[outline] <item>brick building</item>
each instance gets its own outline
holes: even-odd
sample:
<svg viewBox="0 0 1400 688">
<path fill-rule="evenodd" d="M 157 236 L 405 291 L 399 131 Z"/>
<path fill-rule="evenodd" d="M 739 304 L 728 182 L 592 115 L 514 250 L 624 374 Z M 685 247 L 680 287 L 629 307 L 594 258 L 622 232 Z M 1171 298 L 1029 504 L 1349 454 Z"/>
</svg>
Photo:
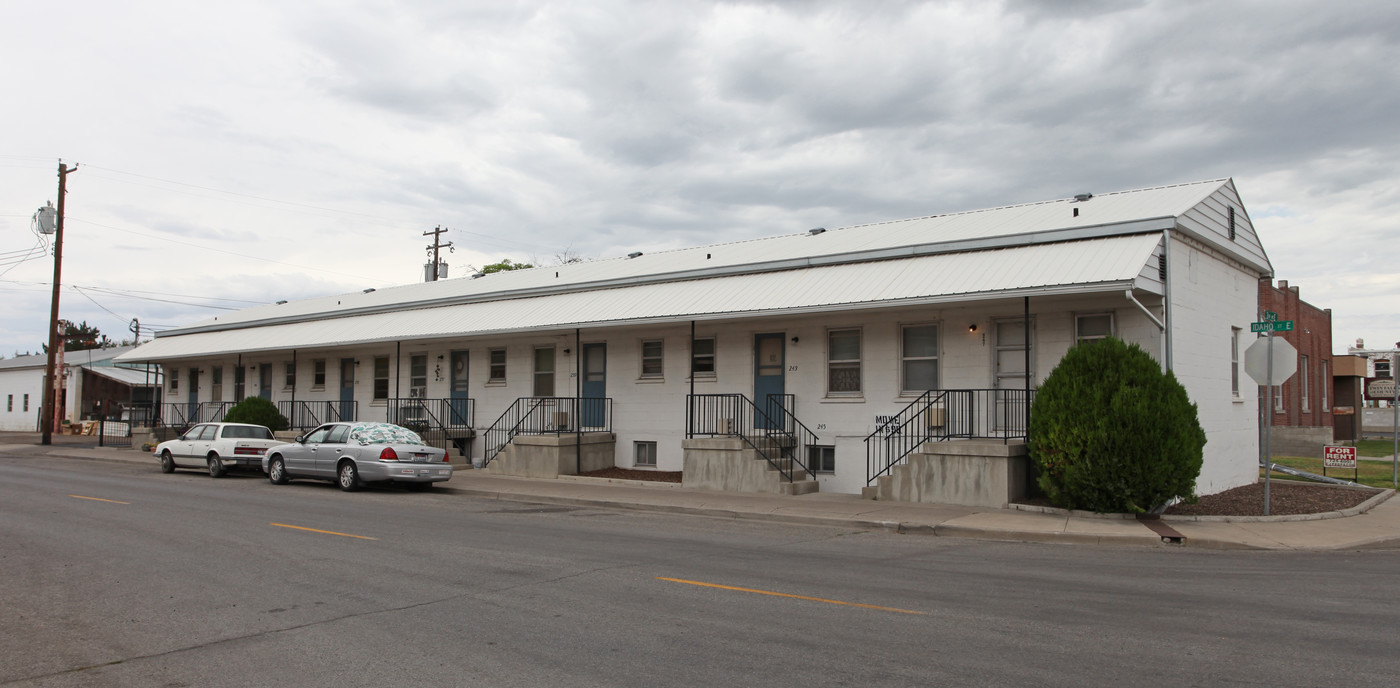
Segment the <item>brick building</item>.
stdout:
<svg viewBox="0 0 1400 688">
<path fill-rule="evenodd" d="M 1274 391 L 1273 408 L 1261 411 L 1261 418 L 1266 418 L 1274 426 L 1272 447 L 1275 454 L 1320 455 L 1322 446 L 1331 441 L 1333 433 L 1332 403 L 1335 398 L 1332 382 L 1334 367 L 1332 359 L 1332 329 L 1330 309 L 1320 309 L 1300 299 L 1298 286 L 1290 286 L 1286 280 L 1279 280 L 1276 288 L 1268 277 L 1259 282 L 1259 304 L 1261 319 L 1264 312 L 1271 311 L 1278 314 L 1278 320 L 1290 320 L 1295 322 L 1293 331 L 1275 333 L 1298 350 L 1298 367 L 1295 375 Z M 1261 410 L 1264 390 L 1260 387 Z"/>
</svg>

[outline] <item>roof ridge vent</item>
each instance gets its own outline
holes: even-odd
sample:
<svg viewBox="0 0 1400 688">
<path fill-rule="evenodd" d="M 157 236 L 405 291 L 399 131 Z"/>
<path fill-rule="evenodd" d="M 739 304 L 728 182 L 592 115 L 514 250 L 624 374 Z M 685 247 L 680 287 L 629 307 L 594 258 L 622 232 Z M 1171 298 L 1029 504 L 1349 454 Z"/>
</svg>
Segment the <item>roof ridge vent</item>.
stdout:
<svg viewBox="0 0 1400 688">
<path fill-rule="evenodd" d="M 1074 202 L 1084 202 L 1090 200 L 1095 195 L 1091 193 L 1082 193 L 1074 195 Z"/>
</svg>

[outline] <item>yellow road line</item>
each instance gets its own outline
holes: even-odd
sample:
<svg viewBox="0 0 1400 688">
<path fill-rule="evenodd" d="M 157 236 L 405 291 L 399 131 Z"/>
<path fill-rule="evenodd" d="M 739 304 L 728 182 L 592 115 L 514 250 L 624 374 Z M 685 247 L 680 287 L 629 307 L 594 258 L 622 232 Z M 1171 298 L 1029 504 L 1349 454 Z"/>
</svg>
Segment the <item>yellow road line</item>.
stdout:
<svg viewBox="0 0 1400 688">
<path fill-rule="evenodd" d="M 129 505 L 129 502 L 83 496 L 70 494 L 69 497 L 88 500 L 97 501 L 120 504 Z"/>
<path fill-rule="evenodd" d="M 743 592 L 811 601 L 840 605 L 858 607 L 905 614 L 926 615 L 926 612 L 834 600 L 793 594 L 730 586 L 718 584 L 664 577 L 657 577 L 658 580 L 680 583 L 704 587 Z"/>
<path fill-rule="evenodd" d="M 312 532 L 366 540 L 377 540 L 377 538 L 350 534 L 304 527 L 277 523 L 270 523 L 271 526 L 293 529 Z"/>
</svg>

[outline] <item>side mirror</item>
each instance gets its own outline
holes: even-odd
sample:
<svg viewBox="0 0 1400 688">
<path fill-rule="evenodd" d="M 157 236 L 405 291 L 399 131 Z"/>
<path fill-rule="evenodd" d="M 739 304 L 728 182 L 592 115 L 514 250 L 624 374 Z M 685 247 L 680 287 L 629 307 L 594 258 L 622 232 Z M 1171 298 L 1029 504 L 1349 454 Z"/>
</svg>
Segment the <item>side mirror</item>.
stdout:
<svg viewBox="0 0 1400 688">
<path fill-rule="evenodd" d="M 299 435 L 295 438 L 295 442 L 299 444 L 304 444 L 305 440 L 305 436 L 303 435 Z"/>
</svg>

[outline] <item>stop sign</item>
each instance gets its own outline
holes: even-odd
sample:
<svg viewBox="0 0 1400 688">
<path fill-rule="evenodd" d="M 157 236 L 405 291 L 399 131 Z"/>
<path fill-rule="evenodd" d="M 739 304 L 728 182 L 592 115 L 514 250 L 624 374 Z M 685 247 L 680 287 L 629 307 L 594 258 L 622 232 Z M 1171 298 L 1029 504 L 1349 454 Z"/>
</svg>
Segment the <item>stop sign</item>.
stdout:
<svg viewBox="0 0 1400 688">
<path fill-rule="evenodd" d="M 1268 337 L 1256 340 L 1245 352 L 1245 369 L 1248 375 L 1260 385 L 1267 386 L 1278 386 L 1295 374 L 1297 367 L 1297 350 L 1284 339 Z M 1272 379 L 1269 375 L 1269 343 L 1272 339 Z"/>
</svg>

